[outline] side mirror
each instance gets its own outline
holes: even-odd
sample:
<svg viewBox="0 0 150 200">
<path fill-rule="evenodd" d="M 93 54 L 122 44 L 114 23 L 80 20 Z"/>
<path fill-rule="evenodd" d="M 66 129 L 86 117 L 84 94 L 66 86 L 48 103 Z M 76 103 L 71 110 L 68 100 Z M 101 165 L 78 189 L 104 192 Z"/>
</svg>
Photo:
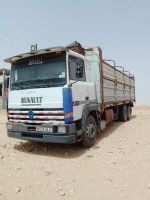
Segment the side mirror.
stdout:
<svg viewBox="0 0 150 200">
<path fill-rule="evenodd" d="M 80 66 L 76 67 L 76 78 L 82 78 L 83 76 L 83 66 Z"/>
</svg>

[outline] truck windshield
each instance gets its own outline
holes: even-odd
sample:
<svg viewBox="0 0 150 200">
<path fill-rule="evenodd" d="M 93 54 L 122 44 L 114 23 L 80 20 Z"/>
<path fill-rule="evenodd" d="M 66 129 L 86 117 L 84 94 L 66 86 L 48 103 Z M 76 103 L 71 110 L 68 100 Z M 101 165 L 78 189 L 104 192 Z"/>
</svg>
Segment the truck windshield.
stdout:
<svg viewBox="0 0 150 200">
<path fill-rule="evenodd" d="M 10 90 L 18 90 L 31 88 L 41 88 L 54 87 L 58 87 L 62 86 L 66 84 L 66 53 L 58 55 L 57 54 L 49 56 L 40 56 L 26 59 L 26 60 L 18 62 L 14 64 L 12 64 L 10 82 Z"/>
</svg>

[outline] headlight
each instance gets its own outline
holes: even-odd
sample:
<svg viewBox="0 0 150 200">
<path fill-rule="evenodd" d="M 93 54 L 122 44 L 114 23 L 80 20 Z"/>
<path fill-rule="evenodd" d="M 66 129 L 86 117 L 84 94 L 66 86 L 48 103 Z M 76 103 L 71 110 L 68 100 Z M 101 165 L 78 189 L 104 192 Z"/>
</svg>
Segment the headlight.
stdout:
<svg viewBox="0 0 150 200">
<path fill-rule="evenodd" d="M 11 123 L 7 123 L 6 126 L 7 130 L 12 130 L 12 124 Z"/>
<path fill-rule="evenodd" d="M 59 127 L 58 128 L 58 132 L 61 133 L 66 133 L 66 127 L 62 126 L 61 126 Z"/>
</svg>

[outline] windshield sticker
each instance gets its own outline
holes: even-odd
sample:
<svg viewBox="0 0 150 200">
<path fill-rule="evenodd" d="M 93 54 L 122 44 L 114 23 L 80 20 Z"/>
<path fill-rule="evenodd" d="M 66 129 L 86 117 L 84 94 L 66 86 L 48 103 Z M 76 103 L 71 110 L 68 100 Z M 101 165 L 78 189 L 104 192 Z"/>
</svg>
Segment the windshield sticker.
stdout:
<svg viewBox="0 0 150 200">
<path fill-rule="evenodd" d="M 62 72 L 62 77 L 65 78 L 65 72 Z"/>
<path fill-rule="evenodd" d="M 43 63 L 42 58 L 39 58 L 30 60 L 29 61 L 28 65 L 38 65 Z"/>
<path fill-rule="evenodd" d="M 59 74 L 59 78 L 65 78 L 65 72 L 61 72 L 63 73 L 60 75 Z"/>
</svg>

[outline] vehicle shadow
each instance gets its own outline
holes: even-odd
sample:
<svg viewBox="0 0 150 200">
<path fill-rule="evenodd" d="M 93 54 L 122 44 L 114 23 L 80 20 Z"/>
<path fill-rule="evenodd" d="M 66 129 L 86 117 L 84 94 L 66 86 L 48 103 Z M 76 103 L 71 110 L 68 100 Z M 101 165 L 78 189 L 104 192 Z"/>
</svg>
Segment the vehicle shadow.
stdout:
<svg viewBox="0 0 150 200">
<path fill-rule="evenodd" d="M 129 122 L 130 121 L 124 122 L 116 121 L 114 122 L 113 122 L 109 124 L 107 124 L 107 126 L 105 130 L 101 131 L 97 134 L 97 137 L 95 145 L 97 146 L 99 142 L 103 140 L 105 138 L 112 134 L 122 125 L 124 125 L 124 124 Z M 131 118 L 131 120 L 136 118 L 137 116 L 136 115 L 132 115 Z"/>
<path fill-rule="evenodd" d="M 78 144 L 58 144 L 42 142 L 28 141 L 22 141 L 18 143 L 14 146 L 14 149 L 25 153 L 36 155 L 48 156 L 62 158 L 66 158 L 66 159 L 70 158 L 74 158 L 79 157 L 83 154 L 85 154 L 88 150 L 89 149 L 85 148 Z"/>
<path fill-rule="evenodd" d="M 64 158 L 66 159 L 79 157 L 82 155 L 86 154 L 91 148 L 84 148 L 82 145 L 78 144 L 57 144 L 41 142 L 25 141 L 21 140 L 23 141 L 17 141 L 17 143 L 14 147 L 15 150 L 29 154 L 36 155 L 49 156 L 53 157 Z M 109 124 L 108 124 L 106 129 L 98 133 L 97 136 L 95 144 L 92 148 L 92 150 L 94 150 L 100 148 L 99 145 L 100 141 L 102 141 L 105 137 L 109 137 L 110 134 L 114 134 L 115 130 L 119 128 L 120 126 L 124 124 L 124 122 L 113 122 Z M 134 115 L 133 114 L 132 119 L 136 118 L 136 115 Z"/>
</svg>

